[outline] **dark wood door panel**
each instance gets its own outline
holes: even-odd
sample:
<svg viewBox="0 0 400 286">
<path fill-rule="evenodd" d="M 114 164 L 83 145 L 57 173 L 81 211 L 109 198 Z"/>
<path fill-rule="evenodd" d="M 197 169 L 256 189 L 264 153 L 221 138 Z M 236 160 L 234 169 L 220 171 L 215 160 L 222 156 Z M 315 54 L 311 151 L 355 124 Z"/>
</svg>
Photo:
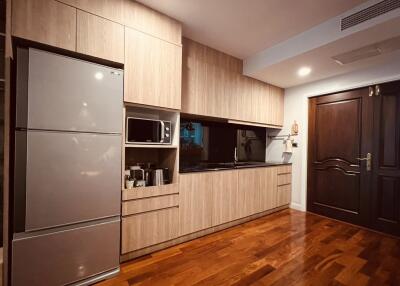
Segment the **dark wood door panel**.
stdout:
<svg viewBox="0 0 400 286">
<path fill-rule="evenodd" d="M 371 208 L 371 223 L 373 228 L 389 233 L 400 236 L 400 82 L 392 82 L 380 86 L 380 95 L 375 98 L 374 107 L 374 154 L 375 158 L 373 162 L 372 181 L 373 182 Z"/>
<path fill-rule="evenodd" d="M 400 154 L 399 146 L 400 130 L 400 96 L 396 93 L 390 93 L 386 94 L 383 94 L 381 99 L 380 122 L 380 132 L 378 140 L 380 140 L 379 160 L 379 164 L 380 168 L 399 168 Z"/>
<path fill-rule="evenodd" d="M 371 135 L 372 121 L 367 115 L 373 109 L 366 88 L 309 99 L 309 158 L 307 210 L 353 223 L 365 225 L 367 220 L 368 193 L 366 189 L 369 184 L 365 166 L 356 159 L 365 156 L 366 153 L 371 151 L 366 138 Z"/>
<path fill-rule="evenodd" d="M 323 190 L 315 193 L 315 199 L 314 204 L 353 214 L 358 214 L 360 206 L 359 204 L 360 190 L 360 176 L 356 173 L 349 173 L 339 168 L 333 167 L 325 169 L 315 169 L 315 190 Z"/>
<path fill-rule="evenodd" d="M 316 105 L 316 123 L 315 127 L 318 132 L 316 132 L 316 161 L 321 162 L 330 159 L 336 159 L 344 161 L 349 164 L 358 164 L 357 158 L 360 154 L 360 146 L 361 124 L 362 120 L 361 115 L 361 98 L 353 99 L 324 103 Z M 340 142 L 339 137 L 348 142 Z M 346 129 L 342 127 L 346 125 Z"/>
<path fill-rule="evenodd" d="M 377 212 L 377 219 L 381 221 L 397 224 L 400 222 L 400 216 L 399 218 L 400 210 L 399 202 L 400 188 L 400 178 L 380 176 L 379 180 L 376 204 Z"/>
<path fill-rule="evenodd" d="M 307 197 L 307 210 L 338 219 L 365 226 L 381 231 L 400 236 L 400 81 L 373 86 L 373 96 L 369 96 L 369 90 L 365 88 L 313 98 L 309 102 L 308 190 Z M 366 161 L 357 159 L 366 157 L 369 152 L 372 157 L 372 167 L 367 169 Z"/>
</svg>

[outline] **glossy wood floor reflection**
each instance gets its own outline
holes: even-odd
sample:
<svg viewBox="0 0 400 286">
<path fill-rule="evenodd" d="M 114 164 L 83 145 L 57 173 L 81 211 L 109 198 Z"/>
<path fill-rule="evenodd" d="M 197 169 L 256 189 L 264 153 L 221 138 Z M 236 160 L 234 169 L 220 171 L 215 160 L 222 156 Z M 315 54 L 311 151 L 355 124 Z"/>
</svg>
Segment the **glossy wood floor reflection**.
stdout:
<svg viewBox="0 0 400 286">
<path fill-rule="evenodd" d="M 120 275 L 112 279 L 98 284 L 102 286 L 129 285 L 291 285 L 353 285 L 400 285 L 400 240 L 311 214 L 290 210 L 286 210 L 247 223 L 134 260 L 122 265 Z"/>
</svg>

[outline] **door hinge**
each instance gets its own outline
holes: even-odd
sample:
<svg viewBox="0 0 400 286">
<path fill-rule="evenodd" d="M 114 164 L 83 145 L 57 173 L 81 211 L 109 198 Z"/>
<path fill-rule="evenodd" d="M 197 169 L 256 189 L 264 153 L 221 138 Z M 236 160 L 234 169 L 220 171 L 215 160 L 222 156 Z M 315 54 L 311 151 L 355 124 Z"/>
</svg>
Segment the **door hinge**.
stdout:
<svg viewBox="0 0 400 286">
<path fill-rule="evenodd" d="M 374 85 L 376 86 L 370 86 L 369 89 L 369 96 L 380 96 L 381 92 L 380 87 L 379 85 Z"/>
<path fill-rule="evenodd" d="M 375 85 L 375 96 L 380 96 L 381 94 L 380 86 L 379 85 Z"/>
</svg>

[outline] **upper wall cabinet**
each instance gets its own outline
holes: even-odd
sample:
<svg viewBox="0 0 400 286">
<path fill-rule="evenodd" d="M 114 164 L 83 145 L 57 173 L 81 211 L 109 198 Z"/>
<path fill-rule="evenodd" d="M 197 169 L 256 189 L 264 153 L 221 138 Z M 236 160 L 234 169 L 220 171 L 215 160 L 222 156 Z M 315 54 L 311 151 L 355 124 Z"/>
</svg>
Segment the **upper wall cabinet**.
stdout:
<svg viewBox="0 0 400 286">
<path fill-rule="evenodd" d="M 181 24 L 177 21 L 167 16 L 149 8 L 133 0 L 58 0 L 60 1 L 84 11 L 91 13 L 124 25 L 175 44 L 181 44 Z"/>
<path fill-rule="evenodd" d="M 125 29 L 125 58 L 124 101 L 133 103 L 175 109 L 180 109 L 181 103 L 181 77 L 182 55 L 182 47 L 127 27 Z"/>
<path fill-rule="evenodd" d="M 124 1 L 132 1 L 130 0 L 59 0 L 59 1 L 67 4 L 77 8 L 84 11 L 91 13 L 113 21 L 118 23 L 122 23 L 123 17 Z"/>
<path fill-rule="evenodd" d="M 77 15 L 77 52 L 86 54 L 100 58 L 111 60 L 111 61 L 123 63 L 124 61 L 124 27 L 117 23 L 111 21 L 80 10 L 78 10 Z"/>
<path fill-rule="evenodd" d="M 272 106 L 276 107 L 270 112 L 270 119 L 273 123 L 271 124 L 282 126 L 283 124 L 284 111 L 283 113 L 284 106 L 284 93 L 283 89 L 280 88 L 275 86 L 270 86 L 270 94 L 272 102 L 271 106 Z"/>
<path fill-rule="evenodd" d="M 183 45 L 184 49 L 183 56 L 182 112 L 192 114 L 217 117 L 266 125 L 270 126 L 281 127 L 283 123 L 283 90 L 265 83 L 242 75 L 242 61 L 218 51 L 212 49 L 187 39 L 184 39 Z"/>
<path fill-rule="evenodd" d="M 176 44 L 181 45 L 181 24 L 177 21 L 169 17 L 147 7 L 135 1 L 131 0 L 124 0 L 124 8 L 123 21 L 124 25 L 146 33 L 166 41 Z"/>
<path fill-rule="evenodd" d="M 69 6 L 53 0 L 12 0 L 12 35 L 34 41 L 66 49 L 75 51 L 76 47 L 76 9 Z"/>
</svg>

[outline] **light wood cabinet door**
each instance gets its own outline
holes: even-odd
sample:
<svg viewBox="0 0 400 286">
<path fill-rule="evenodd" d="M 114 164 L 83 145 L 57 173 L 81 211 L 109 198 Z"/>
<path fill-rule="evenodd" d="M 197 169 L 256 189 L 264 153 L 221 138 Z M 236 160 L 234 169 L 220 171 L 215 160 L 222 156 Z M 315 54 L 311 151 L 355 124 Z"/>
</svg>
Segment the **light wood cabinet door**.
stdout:
<svg viewBox="0 0 400 286">
<path fill-rule="evenodd" d="M 194 60 L 189 57 L 185 57 L 183 63 L 182 86 L 182 112 L 193 114 L 202 115 L 206 114 L 209 99 L 206 95 L 208 91 L 208 86 L 206 85 L 207 65 L 199 61 Z"/>
<path fill-rule="evenodd" d="M 78 10 L 77 15 L 77 52 L 112 61 L 122 63 L 124 62 L 124 27 L 119 24 L 83 11 Z"/>
<path fill-rule="evenodd" d="M 262 181 L 260 177 L 260 173 L 259 169 L 255 168 L 250 168 L 252 169 L 240 170 L 239 171 L 238 190 L 240 217 L 244 217 L 260 212 L 261 207 L 260 198 L 260 192 Z"/>
<path fill-rule="evenodd" d="M 258 169 L 259 173 L 259 176 L 261 180 L 260 187 L 260 212 L 272 209 L 277 207 L 277 180 L 278 172 L 276 167 L 269 167 L 267 168 Z"/>
<path fill-rule="evenodd" d="M 125 217 L 122 218 L 122 234 L 121 253 L 124 254 L 139 249 L 173 239 L 178 237 L 178 228 L 179 212 L 177 207 L 172 207 L 170 208 L 147 212 Z"/>
<path fill-rule="evenodd" d="M 74 51 L 76 50 L 76 24 L 77 10 L 74 8 L 54 0 L 12 0 L 12 35 L 18 37 L 57 47 Z"/>
<path fill-rule="evenodd" d="M 141 4 L 136 1 L 130 0 L 123 0 L 124 4 L 123 23 L 127 26 L 143 32 L 169 42 L 180 45 L 182 42 L 182 29 L 181 25 L 178 21 L 167 16 L 161 13 L 147 7 Z"/>
<path fill-rule="evenodd" d="M 278 186 L 277 189 L 277 207 L 286 205 L 290 204 L 291 200 L 291 184 L 287 184 L 287 185 Z"/>
<path fill-rule="evenodd" d="M 125 48 L 124 99 L 126 102 L 175 109 L 180 109 L 181 103 L 181 80 L 182 58 L 182 47 L 174 44 L 169 43 L 130 28 L 125 28 Z"/>
<path fill-rule="evenodd" d="M 283 118 L 284 112 L 283 114 L 284 104 L 284 92 L 281 88 L 274 86 L 270 85 L 270 102 L 271 100 L 270 106 L 271 108 L 269 120 L 270 124 L 276 125 L 279 126 L 283 126 Z"/>
<path fill-rule="evenodd" d="M 123 23 L 123 16 L 124 0 L 66 0 L 59 0 L 59 1 L 67 4 L 77 8 L 81 10 L 89 12 L 92 14 L 97 15 L 110 20 L 114 21 L 118 23 Z"/>
<path fill-rule="evenodd" d="M 245 76 L 238 75 L 240 76 L 237 79 L 237 90 L 235 94 L 236 103 L 237 107 L 236 117 L 232 118 L 234 119 L 242 121 L 248 121 L 248 122 L 252 120 L 252 104 L 251 83 L 251 79 Z"/>
<path fill-rule="evenodd" d="M 180 175 L 179 209 L 180 225 L 180 235 L 184 235 L 208 228 L 212 226 L 212 210 L 213 206 L 212 201 L 212 173 L 194 173 L 192 174 L 184 174 Z"/>
<path fill-rule="evenodd" d="M 238 176 L 239 172 L 235 170 L 233 171 L 226 171 L 216 172 L 212 174 L 213 205 L 212 214 L 212 224 L 213 226 L 221 224 L 235 220 L 240 218 L 239 206 Z"/>
</svg>

